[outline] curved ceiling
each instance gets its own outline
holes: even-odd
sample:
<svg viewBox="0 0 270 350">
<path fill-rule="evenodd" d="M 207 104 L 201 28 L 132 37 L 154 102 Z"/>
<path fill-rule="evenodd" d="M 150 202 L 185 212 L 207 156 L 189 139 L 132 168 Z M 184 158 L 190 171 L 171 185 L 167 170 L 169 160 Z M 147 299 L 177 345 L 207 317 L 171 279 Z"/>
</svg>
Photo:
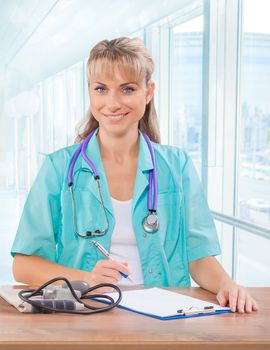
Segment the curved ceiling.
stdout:
<svg viewBox="0 0 270 350">
<path fill-rule="evenodd" d="M 8 1 L 0 0 L 0 48 L 1 52 L 0 61 L 0 69 L 9 69 L 28 77 L 33 83 L 42 80 L 64 68 L 77 62 L 88 55 L 89 50 L 97 41 L 130 34 L 180 9 L 193 1 L 188 0 L 99 0 L 30 0 L 14 0 Z"/>
</svg>

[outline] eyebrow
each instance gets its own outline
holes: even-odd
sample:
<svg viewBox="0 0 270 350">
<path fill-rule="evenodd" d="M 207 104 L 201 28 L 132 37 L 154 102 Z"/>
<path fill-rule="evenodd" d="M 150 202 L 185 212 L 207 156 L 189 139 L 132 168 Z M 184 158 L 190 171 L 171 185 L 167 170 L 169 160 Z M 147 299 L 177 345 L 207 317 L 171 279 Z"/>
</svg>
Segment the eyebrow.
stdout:
<svg viewBox="0 0 270 350">
<path fill-rule="evenodd" d="M 129 81 L 131 82 L 126 82 L 119 85 L 122 86 L 130 84 L 134 84 L 138 85 L 138 83 L 137 82 Z M 92 83 L 100 84 L 105 86 L 107 85 L 103 83 L 98 81 L 96 81 Z"/>
</svg>

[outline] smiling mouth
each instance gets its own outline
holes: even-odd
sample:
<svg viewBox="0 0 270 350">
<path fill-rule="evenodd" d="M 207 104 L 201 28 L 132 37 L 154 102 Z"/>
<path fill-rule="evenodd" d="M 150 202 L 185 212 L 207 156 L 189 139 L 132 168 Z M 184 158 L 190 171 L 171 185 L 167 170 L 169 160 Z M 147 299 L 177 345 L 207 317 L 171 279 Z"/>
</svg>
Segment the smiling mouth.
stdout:
<svg viewBox="0 0 270 350">
<path fill-rule="evenodd" d="M 123 119 L 124 117 L 128 115 L 128 113 L 123 113 L 125 114 L 110 115 L 106 115 L 104 114 L 105 117 L 111 120 L 115 120 L 115 121 Z"/>
</svg>

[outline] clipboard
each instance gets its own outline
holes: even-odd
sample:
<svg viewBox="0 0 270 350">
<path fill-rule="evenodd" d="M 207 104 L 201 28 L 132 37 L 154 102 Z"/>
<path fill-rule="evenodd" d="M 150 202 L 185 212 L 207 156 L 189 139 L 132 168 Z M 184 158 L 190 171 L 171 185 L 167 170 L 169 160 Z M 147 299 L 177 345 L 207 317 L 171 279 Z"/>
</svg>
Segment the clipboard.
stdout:
<svg viewBox="0 0 270 350">
<path fill-rule="evenodd" d="M 188 318 L 195 317 L 208 316 L 222 314 L 231 312 L 230 308 L 224 307 L 195 298 L 163 289 L 155 287 L 146 289 L 125 291 L 122 292 L 123 297 L 121 302 L 117 307 L 146 316 L 152 317 L 161 320 L 183 319 Z M 109 293 L 110 297 L 115 293 Z"/>
</svg>

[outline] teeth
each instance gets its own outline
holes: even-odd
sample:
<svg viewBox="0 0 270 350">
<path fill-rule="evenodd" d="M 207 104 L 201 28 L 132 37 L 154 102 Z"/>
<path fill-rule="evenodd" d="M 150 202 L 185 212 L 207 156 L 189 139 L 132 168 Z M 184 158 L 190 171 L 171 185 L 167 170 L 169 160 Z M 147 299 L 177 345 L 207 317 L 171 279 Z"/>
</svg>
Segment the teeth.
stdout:
<svg viewBox="0 0 270 350">
<path fill-rule="evenodd" d="M 106 116 L 110 119 L 115 119 L 115 120 L 123 118 L 126 114 L 122 114 L 120 115 L 108 116 L 110 115 Z"/>
</svg>

